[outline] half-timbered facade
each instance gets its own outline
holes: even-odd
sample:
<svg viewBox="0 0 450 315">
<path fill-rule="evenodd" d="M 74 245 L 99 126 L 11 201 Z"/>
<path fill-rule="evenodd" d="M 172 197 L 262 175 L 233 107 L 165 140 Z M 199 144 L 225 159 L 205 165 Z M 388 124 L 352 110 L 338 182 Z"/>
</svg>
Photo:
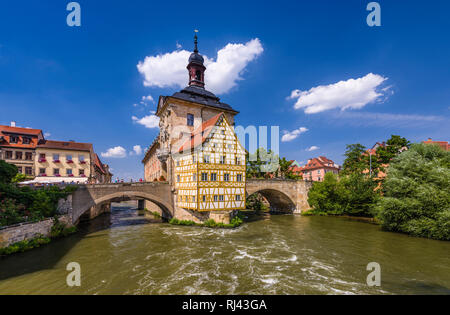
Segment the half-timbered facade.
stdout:
<svg viewBox="0 0 450 315">
<path fill-rule="evenodd" d="M 203 211 L 220 211 L 245 209 L 245 175 L 246 171 L 245 160 L 245 152 L 236 135 L 233 128 L 228 122 L 224 114 L 220 113 L 206 122 L 192 134 L 190 138 L 180 147 L 178 155 L 174 156 L 177 198 L 176 202 L 179 207 L 190 210 Z"/>
</svg>

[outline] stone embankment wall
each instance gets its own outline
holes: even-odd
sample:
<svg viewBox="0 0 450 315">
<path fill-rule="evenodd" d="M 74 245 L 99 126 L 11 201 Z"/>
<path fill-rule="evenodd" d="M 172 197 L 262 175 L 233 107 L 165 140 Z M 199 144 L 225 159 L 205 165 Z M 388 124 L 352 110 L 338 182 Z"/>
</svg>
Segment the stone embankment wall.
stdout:
<svg viewBox="0 0 450 315">
<path fill-rule="evenodd" d="M 0 228 L 0 248 L 7 247 L 15 243 L 35 238 L 41 235 L 47 237 L 50 235 L 51 229 L 54 224 L 54 218 L 49 219 L 34 223 L 23 223 L 3 228 Z M 71 226 L 71 217 L 68 215 L 63 215 L 58 218 L 61 223 L 65 223 L 66 225 Z"/>
<path fill-rule="evenodd" d="M 12 244 L 26 240 L 32 239 L 42 235 L 46 237 L 50 236 L 51 229 L 54 224 L 54 218 L 50 218 L 45 220 L 34 223 L 23 223 L 11 226 L 0 228 L 0 248 L 8 247 Z M 67 199 L 63 199 L 59 200 L 57 210 L 59 222 L 66 224 L 67 228 L 73 226 L 72 221 L 72 196 L 68 196 Z"/>
</svg>

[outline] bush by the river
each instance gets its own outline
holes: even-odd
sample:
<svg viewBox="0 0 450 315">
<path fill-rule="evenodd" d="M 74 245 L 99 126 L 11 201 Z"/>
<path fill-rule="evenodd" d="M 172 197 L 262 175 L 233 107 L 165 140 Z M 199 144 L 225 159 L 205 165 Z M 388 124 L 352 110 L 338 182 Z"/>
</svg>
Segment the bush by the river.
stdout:
<svg viewBox="0 0 450 315">
<path fill-rule="evenodd" d="M 56 186 L 51 186 L 43 188 L 35 189 L 28 187 L 19 187 L 11 181 L 17 176 L 17 167 L 0 160 L 0 226 L 7 226 L 25 222 L 36 222 L 46 218 L 55 216 L 59 199 L 65 198 L 78 188 L 72 186 L 68 186 L 62 189 Z"/>
<path fill-rule="evenodd" d="M 376 207 L 378 216 L 382 223 L 383 228 L 389 231 L 402 232 L 412 235 L 442 240 L 450 240 L 450 152 L 445 151 L 436 145 L 414 144 L 411 149 L 401 154 L 391 162 L 384 185 L 384 196 L 378 203 Z"/>
<path fill-rule="evenodd" d="M 373 217 L 374 211 L 374 205 L 380 197 L 380 193 L 376 191 L 377 183 L 367 176 L 363 174 L 356 173 L 346 176 L 340 177 L 330 172 L 326 174 L 323 182 L 315 182 L 309 192 L 308 197 L 308 202 L 313 209 L 306 214 L 317 215 L 346 215 L 362 217 Z"/>
</svg>

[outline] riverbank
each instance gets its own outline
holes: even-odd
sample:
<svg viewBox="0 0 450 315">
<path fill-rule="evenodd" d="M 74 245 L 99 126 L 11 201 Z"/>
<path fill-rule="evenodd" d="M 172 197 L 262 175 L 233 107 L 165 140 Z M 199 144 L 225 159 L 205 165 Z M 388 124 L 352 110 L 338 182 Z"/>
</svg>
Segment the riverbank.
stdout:
<svg viewBox="0 0 450 315">
<path fill-rule="evenodd" d="M 0 231 L 0 258 L 6 256 L 40 247 L 49 243 L 53 240 L 70 235 L 76 232 L 77 228 L 74 226 L 68 226 L 66 222 L 71 218 L 64 216 L 59 217 L 51 218 L 37 222 L 31 223 L 24 223 L 2 228 Z"/>
</svg>

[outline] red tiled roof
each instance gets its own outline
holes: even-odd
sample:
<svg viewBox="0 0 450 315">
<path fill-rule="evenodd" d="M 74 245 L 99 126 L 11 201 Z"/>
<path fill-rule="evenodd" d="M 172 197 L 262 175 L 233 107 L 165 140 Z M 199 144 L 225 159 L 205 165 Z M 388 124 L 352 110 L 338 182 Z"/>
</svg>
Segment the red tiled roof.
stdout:
<svg viewBox="0 0 450 315">
<path fill-rule="evenodd" d="M 106 174 L 106 170 L 104 168 L 103 164 L 97 154 L 94 154 L 94 163 L 103 174 Z"/>
<path fill-rule="evenodd" d="M 42 130 L 25 128 L 15 127 L 0 125 L 0 145 L 3 147 L 8 147 L 23 148 L 32 149 L 36 148 L 39 140 L 43 138 L 42 134 Z M 22 139 L 19 140 L 19 143 L 10 143 L 10 136 L 13 134 L 18 136 L 22 136 Z M 23 143 L 23 137 L 24 136 L 29 137 L 31 141 L 27 144 Z"/>
<path fill-rule="evenodd" d="M 42 130 L 38 129 L 24 128 L 18 127 L 4 126 L 6 125 L 0 125 L 0 132 L 3 133 L 23 134 L 24 135 L 32 135 L 37 136 L 41 134 L 42 132 Z"/>
<path fill-rule="evenodd" d="M 317 158 L 310 159 L 306 165 L 300 168 L 301 171 L 317 169 L 322 168 L 336 168 L 334 161 L 323 156 L 321 156 Z"/>
<path fill-rule="evenodd" d="M 426 141 L 423 141 L 424 144 L 434 144 L 438 145 L 443 149 L 447 151 L 449 151 L 450 150 L 450 146 L 448 142 L 446 141 L 434 141 L 430 139 Z"/>
<path fill-rule="evenodd" d="M 219 120 L 224 114 L 225 113 L 220 113 L 209 120 L 205 122 L 191 134 L 191 139 L 187 140 L 180 148 L 179 151 L 180 153 L 188 150 L 193 149 L 202 144 L 203 144 Z"/>
<path fill-rule="evenodd" d="M 38 144 L 38 148 L 60 149 L 64 150 L 81 151 L 87 151 L 91 152 L 93 149 L 93 145 L 89 143 L 79 143 L 71 141 L 60 141 L 46 140 L 43 144 Z"/>
</svg>

